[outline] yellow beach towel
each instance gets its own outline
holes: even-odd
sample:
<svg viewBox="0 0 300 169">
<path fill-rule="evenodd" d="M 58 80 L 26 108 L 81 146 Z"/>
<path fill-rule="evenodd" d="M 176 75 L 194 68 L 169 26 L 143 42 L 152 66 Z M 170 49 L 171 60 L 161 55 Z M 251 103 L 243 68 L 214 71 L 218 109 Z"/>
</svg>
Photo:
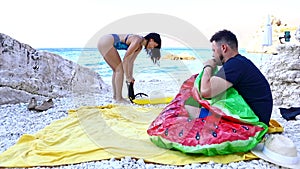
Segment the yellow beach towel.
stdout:
<svg viewBox="0 0 300 169">
<path fill-rule="evenodd" d="M 146 162 L 150 162 L 162 164 L 181 165 L 213 161 L 220 163 L 226 163 L 257 158 L 256 156 L 250 153 L 240 153 L 228 155 L 211 157 L 191 155 L 187 155 L 177 151 L 168 150 L 160 148 L 150 142 L 148 134 L 146 132 L 150 124 L 158 115 L 162 110 L 162 108 L 147 108 L 130 106 L 124 106 L 109 105 L 105 106 L 82 107 L 77 110 L 70 110 L 68 117 L 56 121 L 33 135 L 24 134 L 16 144 L 0 155 L 0 167 L 21 167 L 44 166 L 51 166 L 69 164 L 114 158 L 121 158 L 127 156 L 138 158 L 143 158 Z M 281 130 L 283 126 L 279 126 L 278 129 Z"/>
</svg>

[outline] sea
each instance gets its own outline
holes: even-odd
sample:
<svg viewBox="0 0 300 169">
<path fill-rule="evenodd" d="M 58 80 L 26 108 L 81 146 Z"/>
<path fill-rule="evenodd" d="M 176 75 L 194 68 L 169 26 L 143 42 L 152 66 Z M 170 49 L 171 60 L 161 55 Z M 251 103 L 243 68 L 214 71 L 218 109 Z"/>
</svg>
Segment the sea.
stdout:
<svg viewBox="0 0 300 169">
<path fill-rule="evenodd" d="M 161 50 L 162 58 L 158 64 L 154 64 L 144 50 L 140 52 L 135 61 L 134 66 L 134 73 L 133 75 L 136 80 L 145 81 L 156 81 L 171 79 L 181 79 L 178 81 L 183 81 L 188 78 L 192 75 L 201 72 L 203 67 L 203 62 L 208 59 L 212 58 L 212 53 L 211 49 L 201 49 L 179 48 L 162 48 Z M 97 48 L 40 48 L 39 50 L 45 51 L 57 54 L 68 60 L 70 60 L 93 70 L 98 73 L 99 73 L 105 83 L 111 84 L 112 71 L 99 52 Z M 269 56 L 268 54 L 254 53 L 247 53 L 245 49 L 239 49 L 240 54 L 245 56 L 253 62 L 256 66 L 260 68 L 265 61 Z M 192 60 L 176 60 L 164 59 L 164 56 L 171 56 L 169 55 L 186 56 L 192 56 L 196 59 Z M 118 50 L 119 53 L 122 59 L 126 51 L 124 50 Z"/>
</svg>

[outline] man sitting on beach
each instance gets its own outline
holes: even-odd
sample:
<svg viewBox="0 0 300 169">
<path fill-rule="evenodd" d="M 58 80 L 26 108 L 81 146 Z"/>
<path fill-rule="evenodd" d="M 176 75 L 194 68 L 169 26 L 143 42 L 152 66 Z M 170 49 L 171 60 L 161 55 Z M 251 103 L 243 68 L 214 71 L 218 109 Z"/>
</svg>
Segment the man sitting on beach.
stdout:
<svg viewBox="0 0 300 169">
<path fill-rule="evenodd" d="M 272 94 L 270 89 L 270 85 L 264 76 L 260 71 L 250 60 L 243 56 L 239 54 L 238 49 L 238 42 L 236 36 L 231 31 L 223 30 L 216 33 L 211 37 L 210 42 L 212 43 L 213 59 L 207 60 L 204 64 L 204 70 L 203 75 L 201 81 L 201 86 L 200 93 L 202 97 L 206 98 L 210 98 L 214 97 L 232 87 L 237 90 L 257 116 L 258 116 L 260 121 L 268 125 L 270 120 L 272 111 L 273 103 Z M 222 66 L 218 72 L 214 75 L 211 74 L 217 66 Z"/>
</svg>

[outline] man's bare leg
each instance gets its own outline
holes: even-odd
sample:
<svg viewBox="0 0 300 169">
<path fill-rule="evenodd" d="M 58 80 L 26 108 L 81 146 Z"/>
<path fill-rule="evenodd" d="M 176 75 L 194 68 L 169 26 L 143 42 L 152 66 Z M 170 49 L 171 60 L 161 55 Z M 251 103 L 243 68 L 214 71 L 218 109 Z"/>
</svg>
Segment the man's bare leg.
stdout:
<svg viewBox="0 0 300 169">
<path fill-rule="evenodd" d="M 187 111 L 189 114 L 190 118 L 194 119 L 199 117 L 200 113 L 200 108 L 188 105 L 184 105 L 184 107 Z"/>
</svg>

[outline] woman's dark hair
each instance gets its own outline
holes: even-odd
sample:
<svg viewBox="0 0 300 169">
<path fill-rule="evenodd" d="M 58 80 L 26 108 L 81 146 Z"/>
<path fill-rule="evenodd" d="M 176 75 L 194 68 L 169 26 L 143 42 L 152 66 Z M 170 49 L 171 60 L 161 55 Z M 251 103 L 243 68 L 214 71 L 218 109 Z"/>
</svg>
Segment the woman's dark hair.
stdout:
<svg viewBox="0 0 300 169">
<path fill-rule="evenodd" d="M 147 41 L 146 45 L 145 45 L 145 49 L 148 55 L 150 55 L 151 59 L 155 65 L 160 58 L 161 56 L 160 50 L 161 46 L 161 39 L 159 34 L 157 33 L 150 33 L 144 37 Z M 159 45 L 152 49 L 147 49 L 146 47 L 147 47 L 150 39 L 152 39 Z"/>
<path fill-rule="evenodd" d="M 233 49 L 238 49 L 238 41 L 235 35 L 236 34 L 234 34 L 230 31 L 226 30 L 222 30 L 216 33 L 211 37 L 210 42 L 213 42 L 214 41 L 218 43 L 226 43 Z"/>
<path fill-rule="evenodd" d="M 154 48 L 159 48 L 160 50 L 161 46 L 161 39 L 159 34 L 157 33 L 150 33 L 144 37 L 147 41 L 147 45 L 146 43 L 145 48 L 146 48 L 150 39 L 153 39 L 158 45 L 158 46 Z"/>
</svg>

